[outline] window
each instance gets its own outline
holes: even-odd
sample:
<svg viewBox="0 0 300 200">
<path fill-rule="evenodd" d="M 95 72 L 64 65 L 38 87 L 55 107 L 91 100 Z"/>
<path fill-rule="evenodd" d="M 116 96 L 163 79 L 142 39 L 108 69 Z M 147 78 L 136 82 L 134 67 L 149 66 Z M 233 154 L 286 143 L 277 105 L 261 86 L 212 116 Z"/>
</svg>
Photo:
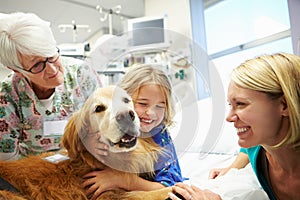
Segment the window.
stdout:
<svg viewBox="0 0 300 200">
<path fill-rule="evenodd" d="M 225 0 L 204 10 L 205 20 L 205 25 L 207 41 L 207 50 L 212 59 L 213 63 L 221 77 L 226 95 L 229 81 L 229 75 L 232 70 L 247 59 L 263 54 L 281 52 L 293 53 L 292 43 L 290 33 L 290 24 L 287 0 L 254 0 L 250 1 L 244 0 Z"/>
<path fill-rule="evenodd" d="M 207 50 L 209 55 L 229 49 L 253 42 L 266 37 L 286 31 L 290 30 L 290 25 L 287 0 L 254 0 L 250 1 L 246 0 L 226 0 L 204 10 L 207 42 Z M 288 33 L 281 37 L 286 37 Z M 276 36 L 273 40 L 277 40 Z M 281 51 L 281 48 L 276 50 Z"/>
</svg>

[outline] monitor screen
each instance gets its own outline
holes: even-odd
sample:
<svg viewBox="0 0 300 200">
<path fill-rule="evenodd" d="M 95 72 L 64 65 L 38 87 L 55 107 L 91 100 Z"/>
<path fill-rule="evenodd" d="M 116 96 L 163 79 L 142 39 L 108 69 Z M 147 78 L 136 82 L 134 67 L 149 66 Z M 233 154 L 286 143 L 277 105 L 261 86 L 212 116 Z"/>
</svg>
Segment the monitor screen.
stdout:
<svg viewBox="0 0 300 200">
<path fill-rule="evenodd" d="M 155 47 L 166 46 L 168 42 L 167 40 L 165 27 L 166 29 L 166 17 L 144 17 L 142 18 L 137 18 L 128 20 L 128 30 L 132 36 L 130 41 L 129 42 L 129 46 L 145 46 L 149 45 Z"/>
</svg>

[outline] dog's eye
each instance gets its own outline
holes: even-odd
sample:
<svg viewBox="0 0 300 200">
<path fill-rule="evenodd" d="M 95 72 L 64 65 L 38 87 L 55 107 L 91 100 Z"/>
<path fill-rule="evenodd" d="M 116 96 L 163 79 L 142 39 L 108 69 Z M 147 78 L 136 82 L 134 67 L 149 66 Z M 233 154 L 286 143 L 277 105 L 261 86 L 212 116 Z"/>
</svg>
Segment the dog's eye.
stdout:
<svg viewBox="0 0 300 200">
<path fill-rule="evenodd" d="M 129 99 L 125 97 L 124 99 L 123 97 L 123 102 L 125 103 L 129 103 L 130 101 L 130 99 Z"/>
<path fill-rule="evenodd" d="M 106 107 L 103 105 L 97 105 L 95 109 L 95 111 L 96 113 L 101 112 L 106 110 Z"/>
</svg>

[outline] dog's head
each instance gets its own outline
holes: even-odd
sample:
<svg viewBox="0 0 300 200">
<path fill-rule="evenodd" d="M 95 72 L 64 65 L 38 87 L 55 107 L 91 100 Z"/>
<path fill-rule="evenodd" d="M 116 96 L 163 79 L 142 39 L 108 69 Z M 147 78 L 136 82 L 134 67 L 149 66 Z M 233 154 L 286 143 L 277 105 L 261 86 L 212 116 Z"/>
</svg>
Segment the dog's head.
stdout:
<svg viewBox="0 0 300 200">
<path fill-rule="evenodd" d="M 139 119 L 134 110 L 132 99 L 123 89 L 116 87 L 105 87 L 98 89 L 89 97 L 80 110 L 73 114 L 66 127 L 62 140 L 62 145 L 67 149 L 70 159 L 81 159 L 93 166 L 99 166 L 99 162 L 95 162 L 95 158 L 98 160 L 104 160 L 106 164 L 113 168 L 130 172 L 146 172 L 153 171 L 154 162 L 156 162 L 158 154 L 161 154 L 161 148 L 150 138 L 138 139 L 139 133 Z M 99 142 L 105 143 L 109 145 L 108 156 L 102 156 L 98 154 L 97 149 Z"/>
<path fill-rule="evenodd" d="M 99 88 L 95 91 L 93 93 L 87 100 L 80 111 L 76 114 L 75 125 L 81 140 L 85 146 L 89 145 L 95 141 L 90 141 L 92 136 L 95 135 L 99 136 L 99 140 L 110 146 L 109 150 L 114 153 L 134 150 L 137 144 L 137 138 L 140 134 L 139 129 L 139 119 L 136 113 L 135 114 L 133 103 L 131 98 L 122 88 L 110 86 L 112 87 Z"/>
<path fill-rule="evenodd" d="M 136 148 L 137 142 L 137 138 L 140 134 L 139 129 L 139 119 L 136 113 L 135 114 L 133 103 L 131 98 L 122 88 L 112 86 L 110 87 L 98 88 L 86 101 L 80 110 L 73 114 L 66 128 L 63 140 L 63 146 L 67 148 L 69 152 L 72 151 L 71 147 L 75 146 L 79 149 L 74 149 L 74 151 L 79 150 L 81 145 L 82 145 L 93 154 L 93 148 L 96 148 L 96 143 L 100 141 L 110 146 L 109 151 L 114 153 L 131 151 Z M 70 141 L 77 141 L 70 138 L 73 133 L 77 135 L 73 137 L 81 140 L 70 145 Z"/>
</svg>

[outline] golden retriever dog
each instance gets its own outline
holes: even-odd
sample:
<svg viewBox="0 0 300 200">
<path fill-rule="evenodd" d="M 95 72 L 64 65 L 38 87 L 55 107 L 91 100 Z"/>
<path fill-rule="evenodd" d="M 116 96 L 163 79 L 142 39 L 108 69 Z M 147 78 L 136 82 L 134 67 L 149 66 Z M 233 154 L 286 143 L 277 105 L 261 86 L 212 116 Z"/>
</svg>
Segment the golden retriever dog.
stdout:
<svg viewBox="0 0 300 200">
<path fill-rule="evenodd" d="M 89 172 L 109 168 L 123 177 L 120 181 L 126 181 L 130 184 L 129 180 L 133 181 L 134 177 L 146 172 L 150 173 L 154 171 L 154 164 L 162 150 L 151 138 L 146 138 L 140 137 L 139 126 L 139 120 L 134 110 L 132 101 L 129 95 L 123 90 L 117 87 L 105 87 L 98 89 L 89 97 L 80 110 L 73 114 L 66 126 L 62 140 L 62 145 L 66 151 L 69 159 L 58 162 L 50 162 L 44 159 L 50 153 L 45 153 L 39 156 L 31 156 L 15 161 L 8 161 L 0 162 L 0 176 L 10 183 L 20 191 L 18 194 L 6 191 L 0 191 L 0 199 L 15 200 L 31 199 L 38 200 L 81 200 L 88 199 L 85 193 L 85 189 L 81 187 L 84 175 Z M 129 192 L 116 188 L 116 189 L 102 193 L 97 200 L 113 200 L 111 199 L 133 200 L 142 199 L 163 200 L 168 197 L 167 193 L 171 191 L 171 187 L 153 191 L 133 191 Z M 109 145 L 108 156 L 101 157 L 95 153 L 94 145 L 100 141 Z M 98 160 L 102 159 L 104 164 Z"/>
</svg>

